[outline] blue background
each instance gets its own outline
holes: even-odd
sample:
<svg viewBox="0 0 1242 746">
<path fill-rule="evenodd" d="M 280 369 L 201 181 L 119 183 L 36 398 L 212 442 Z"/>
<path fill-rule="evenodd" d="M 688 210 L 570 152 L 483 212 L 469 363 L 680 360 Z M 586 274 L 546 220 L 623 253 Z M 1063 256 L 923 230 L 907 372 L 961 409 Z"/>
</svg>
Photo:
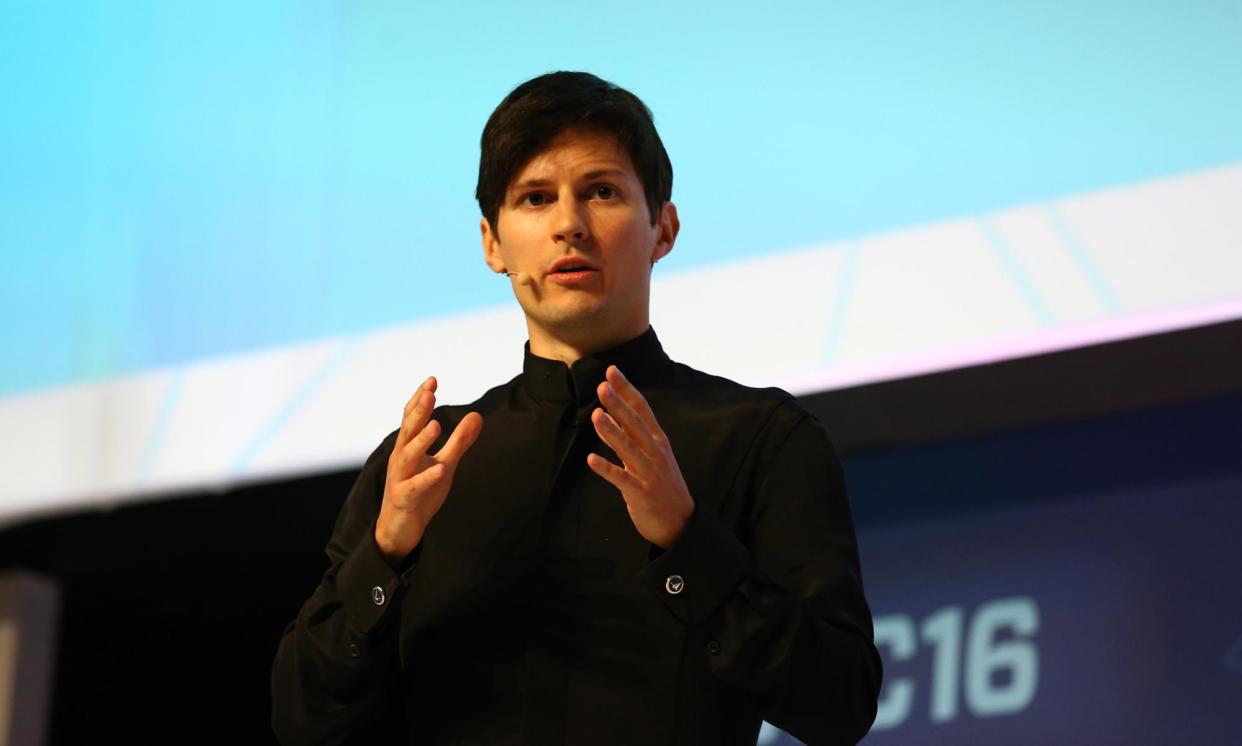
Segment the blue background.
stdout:
<svg viewBox="0 0 1242 746">
<path fill-rule="evenodd" d="M 482 264 L 473 194 L 479 132 L 490 110 L 515 83 L 551 69 L 587 69 L 633 90 L 651 106 L 674 163 L 683 234 L 663 269 L 687 268 L 1242 160 L 1242 52 L 1239 2 L 997 3 L 961 0 L 947 3 L 748 4 L 635 2 L 622 5 L 342 3 L 0 3 L 0 242 L 6 271 L 0 274 L 1 395 L 507 303 L 511 293 Z"/>
</svg>

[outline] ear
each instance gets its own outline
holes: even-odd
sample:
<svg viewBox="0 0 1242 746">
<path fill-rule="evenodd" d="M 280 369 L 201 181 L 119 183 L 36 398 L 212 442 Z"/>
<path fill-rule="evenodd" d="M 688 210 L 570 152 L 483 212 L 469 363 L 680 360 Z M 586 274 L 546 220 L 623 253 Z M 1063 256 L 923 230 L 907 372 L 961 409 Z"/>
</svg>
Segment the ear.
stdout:
<svg viewBox="0 0 1242 746">
<path fill-rule="evenodd" d="M 655 227 L 657 232 L 656 239 L 653 249 L 651 258 L 652 264 L 667 255 L 672 249 L 679 231 L 680 226 L 676 206 L 670 200 L 662 205 L 657 223 Z"/>
<path fill-rule="evenodd" d="M 497 235 L 490 225 L 487 218 L 482 218 L 480 224 L 481 236 L 485 262 L 493 272 L 500 273 L 506 271 L 505 262 L 500 253 L 500 243 Z"/>
</svg>

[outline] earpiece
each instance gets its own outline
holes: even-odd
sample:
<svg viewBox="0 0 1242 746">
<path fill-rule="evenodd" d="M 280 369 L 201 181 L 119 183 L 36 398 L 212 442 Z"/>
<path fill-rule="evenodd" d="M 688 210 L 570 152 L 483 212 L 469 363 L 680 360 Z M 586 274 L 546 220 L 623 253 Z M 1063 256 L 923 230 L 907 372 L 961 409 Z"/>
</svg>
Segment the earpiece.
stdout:
<svg viewBox="0 0 1242 746">
<path fill-rule="evenodd" d="M 501 270 L 499 274 L 516 277 L 516 284 L 524 286 L 531 284 L 531 278 L 529 274 L 525 272 L 509 272 L 506 270 Z"/>
</svg>

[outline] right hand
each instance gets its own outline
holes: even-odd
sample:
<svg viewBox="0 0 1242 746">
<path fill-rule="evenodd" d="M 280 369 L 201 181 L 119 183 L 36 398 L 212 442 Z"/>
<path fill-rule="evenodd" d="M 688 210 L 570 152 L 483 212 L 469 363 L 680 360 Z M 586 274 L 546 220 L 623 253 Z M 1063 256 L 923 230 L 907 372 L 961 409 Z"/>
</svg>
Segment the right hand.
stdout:
<svg viewBox="0 0 1242 746">
<path fill-rule="evenodd" d="M 418 545 L 428 524 L 441 507 L 450 488 L 455 470 L 462 456 L 473 445 L 482 428 L 482 416 L 475 412 L 468 413 L 461 421 L 442 448 L 433 456 L 427 454 L 427 450 L 440 434 L 440 424 L 430 418 L 435 406 L 436 379 L 430 376 L 416 391 L 405 406 L 401 427 L 388 462 L 384 494 L 375 530 L 375 542 L 381 553 L 390 564 L 397 565 Z"/>
</svg>

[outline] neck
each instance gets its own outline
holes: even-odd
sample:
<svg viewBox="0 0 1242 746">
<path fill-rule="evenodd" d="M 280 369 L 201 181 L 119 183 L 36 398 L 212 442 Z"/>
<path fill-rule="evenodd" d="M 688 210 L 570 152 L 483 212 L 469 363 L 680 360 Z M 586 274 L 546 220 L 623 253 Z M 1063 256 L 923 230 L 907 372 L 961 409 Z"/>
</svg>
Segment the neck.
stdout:
<svg viewBox="0 0 1242 746">
<path fill-rule="evenodd" d="M 636 338 L 645 332 L 649 326 L 648 320 L 643 318 L 640 326 L 636 324 L 606 333 L 588 330 L 584 335 L 554 334 L 527 321 L 531 353 L 539 357 L 560 361 L 570 365 L 582 358 L 617 346 Z"/>
</svg>

